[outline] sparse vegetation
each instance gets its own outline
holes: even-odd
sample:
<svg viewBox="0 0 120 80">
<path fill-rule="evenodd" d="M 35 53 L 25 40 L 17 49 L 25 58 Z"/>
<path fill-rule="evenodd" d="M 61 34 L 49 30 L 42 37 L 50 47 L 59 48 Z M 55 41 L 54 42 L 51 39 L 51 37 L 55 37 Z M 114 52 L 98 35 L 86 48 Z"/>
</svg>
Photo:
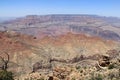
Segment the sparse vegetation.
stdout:
<svg viewBox="0 0 120 80">
<path fill-rule="evenodd" d="M 14 80 L 13 77 L 13 73 L 8 71 L 2 70 L 0 72 L 0 80 Z"/>
<path fill-rule="evenodd" d="M 108 67 L 108 69 L 112 69 L 115 68 L 114 64 L 110 64 Z"/>
<path fill-rule="evenodd" d="M 6 52 L 4 52 L 4 55 L 6 55 L 7 59 L 3 58 L 5 57 L 0 56 L 1 62 L 2 60 L 0 67 L 1 71 L 0 69 L 0 80 L 14 80 L 13 77 L 13 73 L 11 71 L 7 71 L 8 67 L 9 59 L 9 54 Z"/>
<path fill-rule="evenodd" d="M 77 80 L 74 78 L 70 79 L 73 80 Z"/>
<path fill-rule="evenodd" d="M 0 56 L 0 58 L 2 62 L 2 64 L 0 66 L 1 69 L 6 71 L 8 67 L 9 59 L 9 54 L 7 52 L 3 52 L 5 53 L 3 54 L 7 56 L 7 59 L 3 58 L 5 57 Z"/>
<path fill-rule="evenodd" d="M 81 67 L 82 66 L 75 66 L 77 67 L 75 68 L 79 70 Z"/>
<path fill-rule="evenodd" d="M 95 77 L 95 80 L 103 80 L 103 78 L 99 73 L 98 76 Z"/>
</svg>

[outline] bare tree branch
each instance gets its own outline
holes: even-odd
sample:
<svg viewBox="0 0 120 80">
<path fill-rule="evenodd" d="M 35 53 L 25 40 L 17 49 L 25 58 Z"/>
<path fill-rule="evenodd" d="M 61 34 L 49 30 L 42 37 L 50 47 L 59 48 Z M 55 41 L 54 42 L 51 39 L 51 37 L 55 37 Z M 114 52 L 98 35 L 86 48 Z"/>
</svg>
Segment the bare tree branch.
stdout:
<svg viewBox="0 0 120 80">
<path fill-rule="evenodd" d="M 3 62 L 5 62 L 4 58 L 1 56 L 0 57 Z"/>
<path fill-rule="evenodd" d="M 2 61 L 4 64 L 0 66 L 1 69 L 3 70 L 7 70 L 9 61 L 9 54 L 7 52 L 3 52 L 7 55 L 7 59 L 5 61 L 5 58 L 1 56 L 0 57 Z"/>
<path fill-rule="evenodd" d="M 6 63 L 10 62 L 9 61 L 9 54 L 7 52 L 3 52 L 7 55 L 7 58 Z"/>
</svg>

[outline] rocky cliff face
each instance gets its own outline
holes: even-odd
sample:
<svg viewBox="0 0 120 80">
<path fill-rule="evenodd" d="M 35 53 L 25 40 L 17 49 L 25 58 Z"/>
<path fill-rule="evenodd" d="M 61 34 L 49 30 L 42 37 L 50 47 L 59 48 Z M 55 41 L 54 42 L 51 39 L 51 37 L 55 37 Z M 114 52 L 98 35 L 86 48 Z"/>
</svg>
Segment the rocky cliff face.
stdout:
<svg viewBox="0 0 120 80">
<path fill-rule="evenodd" d="M 51 35 L 55 36 L 55 34 L 57 35 L 72 31 L 74 31 L 76 33 L 82 33 L 87 34 L 93 36 L 97 36 L 106 39 L 115 40 L 119 41 L 120 39 L 120 29 L 119 24 L 120 20 L 119 18 L 105 17 L 98 16 L 94 15 L 45 15 L 41 16 L 35 15 L 31 15 L 21 18 L 17 18 L 17 19 L 5 22 L 2 24 L 1 25 L 1 29 L 4 30 L 13 30 L 17 32 L 20 32 L 26 34 L 37 36 L 42 33 L 43 34 L 47 35 Z"/>
<path fill-rule="evenodd" d="M 119 33 L 118 35 L 117 33 L 107 30 L 103 30 L 99 28 L 95 28 L 84 26 L 70 26 L 71 31 L 75 33 L 82 33 L 87 34 L 93 36 L 98 36 L 105 39 L 110 39 L 108 40 L 112 39 L 110 40 L 115 40 L 119 41 L 120 39 Z"/>
<path fill-rule="evenodd" d="M 80 61 L 89 58 L 87 59 L 92 59 L 93 56 L 98 55 L 103 55 L 105 54 L 107 50 L 111 50 L 112 49 L 117 48 L 117 46 L 116 42 L 108 40 L 104 40 L 100 38 L 96 37 L 93 37 L 82 34 L 77 34 L 69 33 L 57 36 L 44 36 L 44 38 L 40 39 L 38 39 L 34 38 L 36 37 L 19 34 L 15 32 L 0 32 L 0 42 L 1 46 L 0 48 L 1 52 L 1 56 L 5 56 L 3 52 L 3 51 L 7 52 L 10 56 L 9 68 L 7 69 L 15 73 L 15 76 L 19 77 L 32 72 L 33 71 L 39 71 L 44 73 L 44 69 L 49 71 L 53 68 L 64 65 L 72 65 L 74 66 L 75 64 L 80 62 Z M 91 64 L 93 64 L 92 62 Z"/>
</svg>

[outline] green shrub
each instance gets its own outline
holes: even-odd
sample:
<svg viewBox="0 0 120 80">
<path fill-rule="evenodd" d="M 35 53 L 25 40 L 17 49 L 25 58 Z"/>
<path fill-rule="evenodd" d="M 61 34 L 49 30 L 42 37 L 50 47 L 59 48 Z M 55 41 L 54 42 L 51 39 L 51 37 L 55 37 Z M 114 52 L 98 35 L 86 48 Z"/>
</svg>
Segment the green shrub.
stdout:
<svg viewBox="0 0 120 80">
<path fill-rule="evenodd" d="M 110 64 L 108 67 L 108 69 L 112 69 L 115 68 L 114 64 Z"/>
<path fill-rule="evenodd" d="M 103 79 L 102 75 L 99 74 L 96 76 L 93 74 L 89 80 L 103 80 Z"/>
<path fill-rule="evenodd" d="M 13 73 L 12 72 L 4 71 L 6 70 L 1 70 L 0 73 L 0 80 L 14 80 L 13 77 Z"/>
<path fill-rule="evenodd" d="M 73 80 L 77 80 L 74 78 L 70 79 Z"/>
<path fill-rule="evenodd" d="M 103 80 L 103 78 L 99 73 L 99 75 L 95 77 L 95 80 Z"/>
<path fill-rule="evenodd" d="M 76 66 L 76 68 L 77 70 L 81 68 L 81 66 Z"/>
</svg>

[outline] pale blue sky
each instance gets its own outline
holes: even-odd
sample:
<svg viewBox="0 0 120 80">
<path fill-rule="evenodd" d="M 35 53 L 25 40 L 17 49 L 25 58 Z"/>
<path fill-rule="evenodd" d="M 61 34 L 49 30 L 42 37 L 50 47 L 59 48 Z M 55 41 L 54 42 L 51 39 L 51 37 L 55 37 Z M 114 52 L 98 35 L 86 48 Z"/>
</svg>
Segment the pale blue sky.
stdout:
<svg viewBox="0 0 120 80">
<path fill-rule="evenodd" d="M 28 15 L 39 15 L 56 14 L 92 14 L 104 16 L 111 16 L 120 17 L 120 0 L 0 0 L 0 17 L 18 17 Z"/>
</svg>

